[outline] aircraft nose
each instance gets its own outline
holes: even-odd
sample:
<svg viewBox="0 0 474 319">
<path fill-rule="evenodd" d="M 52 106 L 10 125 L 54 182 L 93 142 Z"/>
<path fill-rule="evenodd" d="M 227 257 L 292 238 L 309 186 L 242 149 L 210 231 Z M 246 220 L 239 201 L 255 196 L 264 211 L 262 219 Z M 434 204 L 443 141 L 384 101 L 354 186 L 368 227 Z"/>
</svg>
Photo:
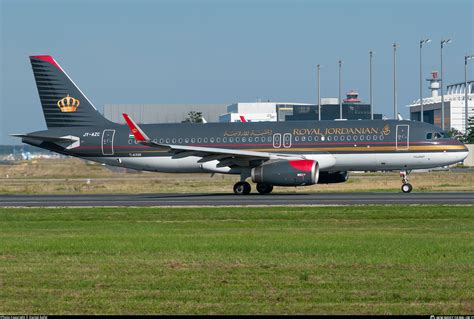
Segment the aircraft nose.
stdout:
<svg viewBox="0 0 474 319">
<path fill-rule="evenodd" d="M 458 140 L 455 141 L 458 143 L 456 144 L 461 146 L 465 149 L 463 150 L 467 152 L 469 151 L 466 145 L 462 142 Z"/>
</svg>

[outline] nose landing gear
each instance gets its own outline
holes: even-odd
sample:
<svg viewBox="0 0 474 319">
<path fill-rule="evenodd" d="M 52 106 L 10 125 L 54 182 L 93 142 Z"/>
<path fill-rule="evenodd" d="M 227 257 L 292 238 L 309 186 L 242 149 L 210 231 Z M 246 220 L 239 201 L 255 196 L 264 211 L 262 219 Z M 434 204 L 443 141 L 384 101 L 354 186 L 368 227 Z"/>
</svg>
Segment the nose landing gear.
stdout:
<svg viewBox="0 0 474 319">
<path fill-rule="evenodd" d="M 411 184 L 408 181 L 408 177 L 409 171 L 400 171 L 400 177 L 402 178 L 402 182 L 403 184 L 401 188 L 402 192 L 406 193 L 410 193 L 411 192 L 413 188 Z"/>
</svg>

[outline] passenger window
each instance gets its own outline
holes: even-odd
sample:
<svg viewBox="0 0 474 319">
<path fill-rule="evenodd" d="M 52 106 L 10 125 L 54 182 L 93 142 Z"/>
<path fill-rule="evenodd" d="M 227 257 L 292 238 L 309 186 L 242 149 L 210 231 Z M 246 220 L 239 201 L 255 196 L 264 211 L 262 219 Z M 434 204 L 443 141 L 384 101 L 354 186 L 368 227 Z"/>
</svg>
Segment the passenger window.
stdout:
<svg viewBox="0 0 474 319">
<path fill-rule="evenodd" d="M 210 140 L 211 143 L 214 143 L 214 138 L 211 137 Z"/>
<path fill-rule="evenodd" d="M 168 144 L 170 143 L 170 139 L 168 137 L 166 140 L 167 145 Z"/>
<path fill-rule="evenodd" d="M 365 137 L 363 136 L 365 135 L 361 135 L 360 138 L 361 141 L 363 141 Z"/>
<path fill-rule="evenodd" d="M 244 136 L 242 139 L 242 142 L 246 142 L 246 138 Z"/>
<path fill-rule="evenodd" d="M 189 138 L 185 138 L 185 142 L 186 144 L 189 143 Z"/>
<path fill-rule="evenodd" d="M 130 139 L 128 140 L 128 144 L 132 144 L 133 141 Z"/>
<path fill-rule="evenodd" d="M 227 138 L 225 137 L 223 137 L 223 142 L 226 143 L 227 142 Z"/>
<path fill-rule="evenodd" d="M 345 136 L 343 134 L 340 138 L 341 141 L 344 141 L 345 140 Z"/>
<path fill-rule="evenodd" d="M 240 138 L 238 137 L 237 136 L 235 140 L 237 143 L 240 142 Z"/>
<path fill-rule="evenodd" d="M 220 137 L 217 137 L 216 140 L 217 143 L 220 143 L 220 139 L 221 141 Z"/>
<path fill-rule="evenodd" d="M 314 138 L 314 141 L 318 141 L 319 139 L 318 135 L 317 137 L 316 135 Z"/>
<path fill-rule="evenodd" d="M 347 141 L 351 141 L 351 136 L 349 134 L 347 137 Z"/>
<path fill-rule="evenodd" d="M 181 144 L 183 141 L 183 139 L 181 138 L 179 138 L 178 142 Z"/>
<path fill-rule="evenodd" d="M 199 143 L 201 143 L 202 139 L 203 138 L 198 138 L 197 141 Z"/>
<path fill-rule="evenodd" d="M 255 137 L 255 142 L 259 142 L 259 137 Z"/>
<path fill-rule="evenodd" d="M 329 141 L 333 140 L 332 139 L 332 136 L 328 136 L 327 139 Z"/>
<path fill-rule="evenodd" d="M 173 138 L 172 141 L 172 143 L 176 143 L 176 138 Z"/>
<path fill-rule="evenodd" d="M 431 140 L 432 138 L 432 133 L 428 133 L 427 132 L 426 137 L 427 140 Z"/>
<path fill-rule="evenodd" d="M 358 140 L 358 136 L 356 135 L 354 135 L 353 138 L 354 141 L 357 141 Z"/>
<path fill-rule="evenodd" d="M 366 140 L 370 141 L 371 140 L 371 136 L 369 135 L 367 135 L 366 138 Z"/>
<path fill-rule="evenodd" d="M 305 136 L 302 136 L 301 141 L 304 142 L 305 142 L 306 138 Z"/>
<path fill-rule="evenodd" d="M 377 136 L 375 135 L 373 135 L 373 139 L 374 141 L 377 140 Z"/>
<path fill-rule="evenodd" d="M 204 143 L 207 143 L 208 139 L 206 136 L 203 140 Z"/>
<path fill-rule="evenodd" d="M 230 144 L 231 143 L 233 142 L 233 138 L 231 136 L 229 139 Z"/>
<path fill-rule="evenodd" d="M 336 136 L 338 135 L 334 136 L 334 141 L 338 141 L 338 136 Z"/>
<path fill-rule="evenodd" d="M 191 141 L 191 143 L 195 143 L 196 139 L 195 141 L 195 138 L 192 138 Z"/>
<path fill-rule="evenodd" d="M 160 143 L 163 144 L 164 143 L 164 139 L 162 138 L 160 138 Z"/>
<path fill-rule="evenodd" d="M 311 142 L 313 138 L 312 136 L 308 136 L 308 141 L 310 141 Z"/>
<path fill-rule="evenodd" d="M 251 137 L 249 137 L 248 140 L 250 142 L 252 142 L 253 138 Z"/>
<path fill-rule="evenodd" d="M 297 136 L 295 136 L 295 142 L 298 142 L 299 141 L 299 137 Z"/>
</svg>

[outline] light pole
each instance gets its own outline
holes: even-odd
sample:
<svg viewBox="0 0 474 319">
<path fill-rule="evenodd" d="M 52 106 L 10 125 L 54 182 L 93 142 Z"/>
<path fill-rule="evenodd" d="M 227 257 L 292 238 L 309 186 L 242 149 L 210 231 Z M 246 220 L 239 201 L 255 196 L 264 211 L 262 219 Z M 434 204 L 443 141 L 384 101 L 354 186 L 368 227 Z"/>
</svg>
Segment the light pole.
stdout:
<svg viewBox="0 0 474 319">
<path fill-rule="evenodd" d="M 397 95 L 396 88 L 397 90 L 396 83 L 396 51 L 398 47 L 397 43 L 393 43 L 393 87 L 393 102 L 394 114 L 394 118 L 397 119 Z"/>
<path fill-rule="evenodd" d="M 444 45 L 452 42 L 451 39 L 443 39 L 440 46 L 441 48 L 440 52 L 441 62 L 441 127 L 443 131 L 445 128 L 445 117 L 444 98 L 443 88 L 444 86 L 443 67 L 443 51 Z"/>
<path fill-rule="evenodd" d="M 317 64 L 317 89 L 318 107 L 318 120 L 321 121 L 321 106 L 320 89 L 320 64 Z"/>
<path fill-rule="evenodd" d="M 341 90 L 341 76 L 342 60 L 340 60 L 338 61 L 339 67 L 339 101 L 340 119 L 344 118 L 342 116 L 342 107 Z"/>
<path fill-rule="evenodd" d="M 424 122 L 424 113 L 423 104 L 422 85 L 422 50 L 423 44 L 431 42 L 431 40 L 429 39 L 422 39 L 424 40 L 420 40 L 420 71 L 419 69 L 420 75 L 420 84 L 419 82 L 420 88 L 420 111 L 421 117 L 420 115 L 421 122 Z"/>
<path fill-rule="evenodd" d="M 465 58 L 465 65 L 464 69 L 465 81 L 465 101 L 464 99 L 465 105 L 465 131 L 467 134 L 468 125 L 469 127 L 468 108 L 468 95 L 469 91 L 468 93 L 467 75 L 467 64 L 470 59 L 474 59 L 474 55 L 466 55 Z"/>
<path fill-rule="evenodd" d="M 369 51 L 369 101 L 371 113 L 371 120 L 373 120 L 373 104 L 372 85 L 372 65 L 373 51 Z"/>
</svg>

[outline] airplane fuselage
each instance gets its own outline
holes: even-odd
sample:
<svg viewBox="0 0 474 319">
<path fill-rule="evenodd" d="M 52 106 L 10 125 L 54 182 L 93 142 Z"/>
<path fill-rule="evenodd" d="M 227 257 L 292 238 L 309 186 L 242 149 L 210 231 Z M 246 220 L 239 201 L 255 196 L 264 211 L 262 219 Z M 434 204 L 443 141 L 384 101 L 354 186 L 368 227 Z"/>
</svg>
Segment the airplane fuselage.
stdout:
<svg viewBox="0 0 474 319">
<path fill-rule="evenodd" d="M 467 150 L 463 144 L 453 139 L 445 137 L 439 128 L 429 124 L 410 121 L 386 120 L 358 120 L 356 121 L 315 121 L 232 123 L 182 124 L 146 124 L 140 125 L 156 143 L 254 151 L 303 156 L 308 159 L 318 160 L 320 171 L 383 170 L 407 170 L 438 167 L 459 162 L 467 156 Z M 58 149 L 58 144 L 43 143 L 42 147 L 65 154 L 117 166 L 141 170 L 182 173 L 191 172 L 211 172 L 239 174 L 240 169 L 219 165 L 217 160 L 200 161 L 203 157 L 195 156 L 180 156 L 168 151 L 147 147 L 137 142 L 126 125 L 115 124 L 108 127 L 74 127 L 51 129 L 43 133 L 58 136 L 72 136 L 77 138 L 77 142 Z"/>
</svg>

